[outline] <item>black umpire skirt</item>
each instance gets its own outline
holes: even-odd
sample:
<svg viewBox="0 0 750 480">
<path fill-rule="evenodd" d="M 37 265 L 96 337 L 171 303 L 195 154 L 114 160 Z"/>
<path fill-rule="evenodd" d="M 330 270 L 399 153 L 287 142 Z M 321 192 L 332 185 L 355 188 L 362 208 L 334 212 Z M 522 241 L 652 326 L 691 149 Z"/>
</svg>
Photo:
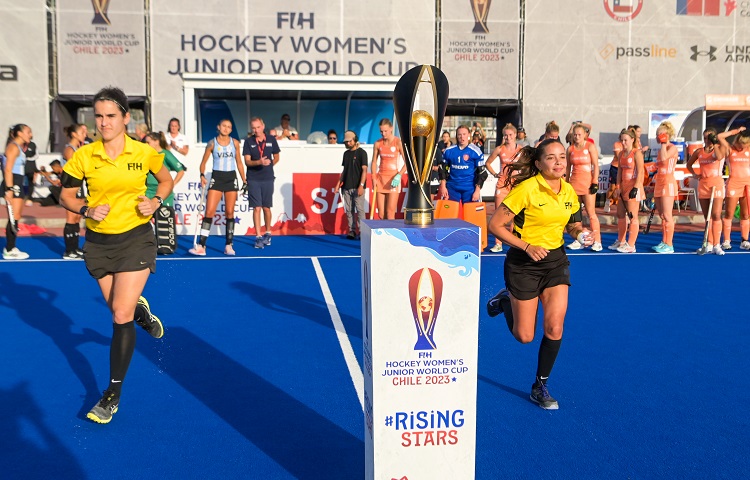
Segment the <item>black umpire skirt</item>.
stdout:
<svg viewBox="0 0 750 480">
<path fill-rule="evenodd" d="M 86 235 L 86 240 L 83 247 L 85 264 L 92 277 L 99 279 L 111 274 L 122 272 L 138 271 L 149 269 L 151 273 L 155 273 L 156 265 L 157 244 L 153 229 L 150 223 L 146 223 L 121 234 L 104 234 L 87 230 Z"/>
<path fill-rule="evenodd" d="M 544 289 L 564 284 L 570 286 L 569 262 L 563 246 L 556 249 L 551 250 L 543 260 L 535 262 L 522 250 L 512 247 L 507 254 L 504 265 L 504 277 L 506 287 L 514 297 L 520 300 L 528 300 L 538 297 Z"/>
</svg>

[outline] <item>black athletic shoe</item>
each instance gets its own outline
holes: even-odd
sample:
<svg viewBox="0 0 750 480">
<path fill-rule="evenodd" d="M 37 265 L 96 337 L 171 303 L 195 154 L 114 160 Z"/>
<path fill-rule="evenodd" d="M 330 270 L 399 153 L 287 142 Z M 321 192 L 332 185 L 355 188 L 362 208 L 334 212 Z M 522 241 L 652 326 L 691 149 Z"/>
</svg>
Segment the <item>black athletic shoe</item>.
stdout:
<svg viewBox="0 0 750 480">
<path fill-rule="evenodd" d="M 112 417 L 118 410 L 119 400 L 119 396 L 109 390 L 105 390 L 101 399 L 90 411 L 87 415 L 87 418 L 97 423 L 104 424 L 111 422 Z"/>
<path fill-rule="evenodd" d="M 537 380 L 532 386 L 530 397 L 530 399 L 542 408 L 546 410 L 557 410 L 559 407 L 558 402 L 550 395 L 546 385 L 537 379 Z"/>
<path fill-rule="evenodd" d="M 163 326 L 159 318 L 151 313 L 149 305 L 145 298 L 142 296 L 138 299 L 136 310 L 140 307 L 145 310 L 145 317 L 136 313 L 135 322 L 145 330 L 153 337 L 158 339 L 163 337 L 164 331 Z"/>
<path fill-rule="evenodd" d="M 507 325 L 510 331 L 513 332 L 513 318 L 509 292 L 507 289 L 503 288 L 493 297 L 487 302 L 487 313 L 493 318 L 503 312 L 505 316 Z"/>
</svg>

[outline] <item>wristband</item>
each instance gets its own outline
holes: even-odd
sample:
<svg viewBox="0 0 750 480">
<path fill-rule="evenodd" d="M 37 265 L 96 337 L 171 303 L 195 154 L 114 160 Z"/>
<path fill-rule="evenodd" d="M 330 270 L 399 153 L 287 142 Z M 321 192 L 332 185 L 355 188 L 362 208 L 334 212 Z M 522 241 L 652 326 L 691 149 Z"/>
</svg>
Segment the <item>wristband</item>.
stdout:
<svg viewBox="0 0 750 480">
<path fill-rule="evenodd" d="M 162 206 L 163 204 L 163 200 L 160 196 L 156 195 L 153 198 L 157 200 L 159 202 L 159 206 Z"/>
<path fill-rule="evenodd" d="M 85 205 L 79 210 L 79 214 L 85 218 L 88 218 L 87 213 L 89 209 L 89 207 Z"/>
<path fill-rule="evenodd" d="M 200 177 L 205 177 L 205 174 L 204 173 L 200 173 Z"/>
<path fill-rule="evenodd" d="M 530 243 L 527 243 L 527 245 L 524 249 L 524 252 L 527 252 L 528 247 L 529 249 Z"/>
</svg>

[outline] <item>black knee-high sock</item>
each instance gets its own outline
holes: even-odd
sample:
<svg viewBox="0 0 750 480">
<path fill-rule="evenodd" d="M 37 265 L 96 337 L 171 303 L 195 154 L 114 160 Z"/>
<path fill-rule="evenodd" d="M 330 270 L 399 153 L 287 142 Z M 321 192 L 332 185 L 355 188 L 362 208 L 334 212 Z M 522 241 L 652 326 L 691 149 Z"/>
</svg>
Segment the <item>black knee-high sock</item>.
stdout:
<svg viewBox="0 0 750 480">
<path fill-rule="evenodd" d="M 560 349 L 562 339 L 556 340 L 551 340 L 545 335 L 542 339 L 539 350 L 538 357 L 538 365 L 536 377 L 546 384 L 546 380 L 550 375 L 552 370 L 557 356 Z"/>
<path fill-rule="evenodd" d="M 9 251 L 16 247 L 16 233 L 14 233 L 11 227 L 11 223 L 10 219 L 6 225 L 6 250 Z M 17 222 L 14 224 L 17 225 Z"/>
<path fill-rule="evenodd" d="M 201 246 L 205 247 L 212 223 L 212 218 L 204 218 L 202 222 L 200 238 L 199 242 Z"/>
<path fill-rule="evenodd" d="M 77 250 L 79 245 L 78 238 L 79 240 L 79 232 L 80 228 L 78 224 L 74 223 L 66 223 L 64 227 L 64 231 L 65 253 L 73 252 Z"/>
<path fill-rule="evenodd" d="M 110 350 L 110 377 L 109 390 L 113 391 L 119 396 L 121 391 L 122 383 L 126 374 L 134 351 L 136 336 L 135 326 L 133 321 L 122 324 L 113 323 L 113 335 Z"/>
<path fill-rule="evenodd" d="M 226 222 L 226 245 L 231 245 L 233 242 L 234 230 L 235 224 L 235 220 L 233 219 L 227 219 Z"/>
</svg>

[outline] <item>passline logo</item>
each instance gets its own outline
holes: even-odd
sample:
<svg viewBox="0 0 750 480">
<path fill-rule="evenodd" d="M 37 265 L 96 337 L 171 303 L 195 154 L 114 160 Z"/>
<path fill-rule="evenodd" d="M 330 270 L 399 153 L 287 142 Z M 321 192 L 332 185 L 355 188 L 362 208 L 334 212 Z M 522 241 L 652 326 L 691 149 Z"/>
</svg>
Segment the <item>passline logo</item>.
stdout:
<svg viewBox="0 0 750 480">
<path fill-rule="evenodd" d="M 643 5 L 643 0 L 604 0 L 604 8 L 607 14 L 616 21 L 623 22 L 627 22 L 633 19 L 641 12 Z"/>
<path fill-rule="evenodd" d="M 677 49 L 673 47 L 666 47 L 656 44 L 652 44 L 648 46 L 641 46 L 637 47 L 629 46 L 615 46 L 609 43 L 599 50 L 599 54 L 605 61 L 614 55 L 614 59 L 617 60 L 628 58 L 669 59 L 673 59 L 677 57 Z"/>
</svg>

